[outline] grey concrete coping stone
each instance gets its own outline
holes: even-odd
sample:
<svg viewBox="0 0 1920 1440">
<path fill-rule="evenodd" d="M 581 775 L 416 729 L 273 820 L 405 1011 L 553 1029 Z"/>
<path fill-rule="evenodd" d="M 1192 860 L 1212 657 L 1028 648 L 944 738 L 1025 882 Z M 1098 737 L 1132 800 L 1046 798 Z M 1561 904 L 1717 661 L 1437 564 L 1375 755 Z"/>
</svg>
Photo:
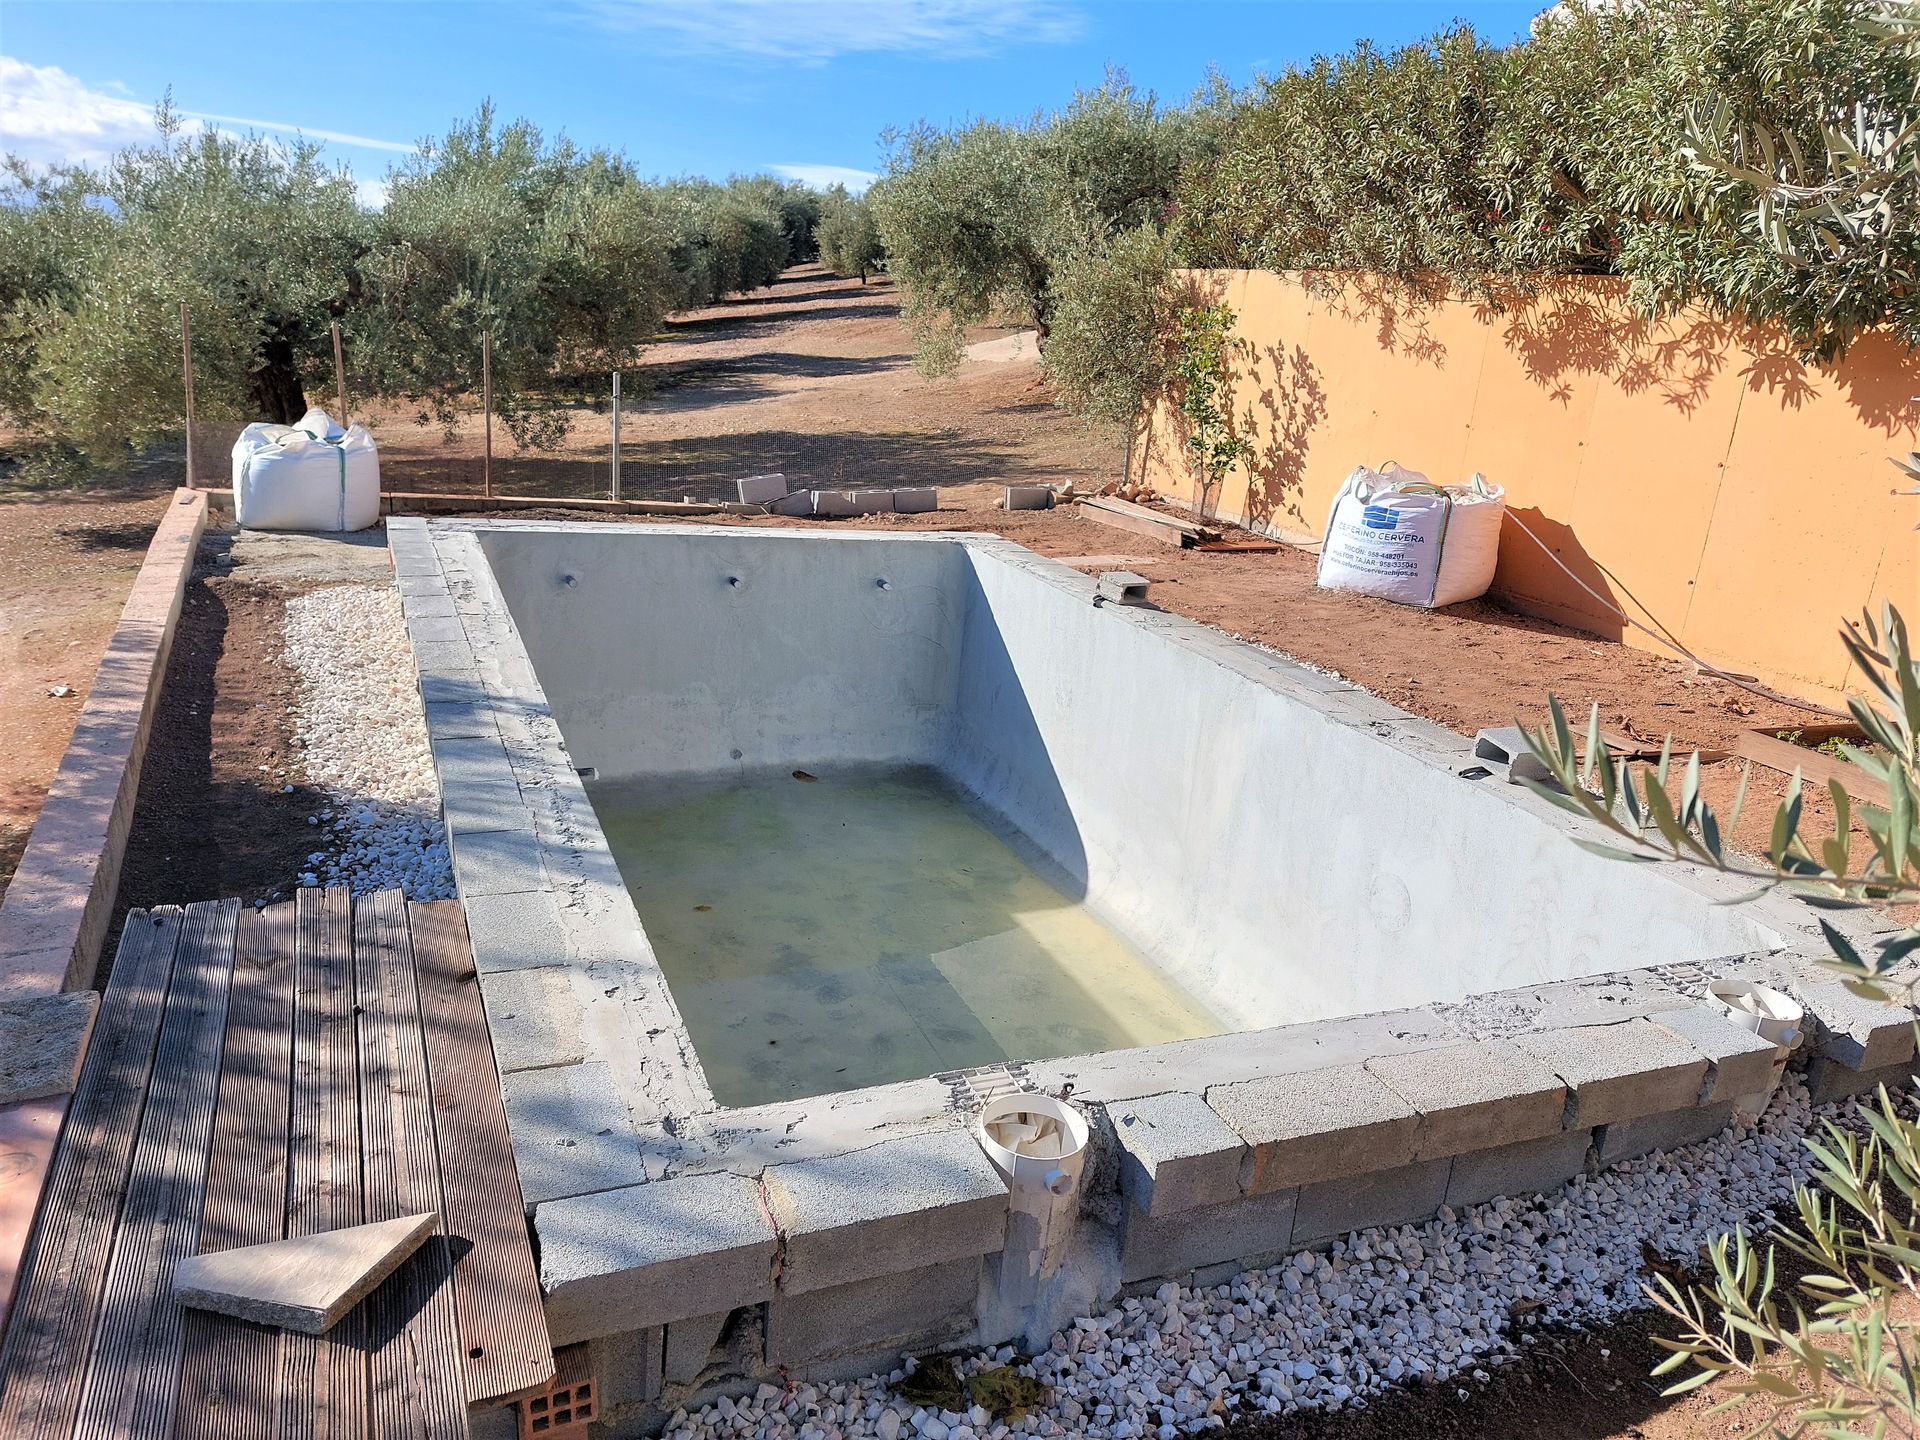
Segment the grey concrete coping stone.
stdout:
<svg viewBox="0 0 1920 1440">
<path fill-rule="evenodd" d="M 403 613 L 408 620 L 423 620 L 433 618 L 454 618 L 456 614 L 453 598 L 445 593 L 433 594 L 409 593 L 402 591 Z"/>
<path fill-rule="evenodd" d="M 94 990 L 79 990 L 0 1002 L 0 1105 L 70 1093 L 74 1090 L 97 1012 L 99 996 Z"/>
<path fill-rule="evenodd" d="M 453 704 L 468 703 L 484 699 L 486 695 L 486 688 L 476 669 L 470 666 L 449 666 L 442 670 L 421 670 L 419 690 L 425 704 L 448 703 Z"/>
<path fill-rule="evenodd" d="M 502 830 L 473 832 L 455 829 L 449 835 L 457 887 L 463 902 L 471 897 L 541 891 L 547 888 L 548 881 L 539 840 L 531 830 Z"/>
<path fill-rule="evenodd" d="M 1228 1083 L 1360 1064 L 1374 1056 L 1406 1053 L 1459 1043 L 1467 1036 L 1435 1008 L 1419 1007 L 1311 1022 L 1034 1063 L 1030 1069 L 1039 1087 L 1053 1094 L 1067 1093 L 1082 1101 L 1109 1102 L 1175 1091 L 1204 1092 Z"/>
<path fill-rule="evenodd" d="M 416 641 L 413 648 L 417 673 L 424 677 L 429 675 L 477 672 L 477 666 L 471 647 L 464 638 L 443 641 Z"/>
<path fill-rule="evenodd" d="M 1608 1025 L 1563 1029 L 1517 1036 L 1515 1043 L 1550 1066 L 1574 1091 L 1569 1125 L 1586 1128 L 1696 1104 L 1707 1073 L 1708 1061 L 1690 1042 L 1642 1017 Z"/>
<path fill-rule="evenodd" d="M 574 971 L 564 966 L 482 972 L 480 979 L 497 1070 L 503 1073 L 579 1064 L 588 1058 L 581 1034 L 581 1007 L 574 989 Z"/>
<path fill-rule="evenodd" d="M 1206 1093 L 1207 1103 L 1251 1148 L 1242 1170 L 1242 1188 L 1249 1195 L 1407 1164 L 1413 1159 L 1418 1120 L 1416 1110 L 1361 1063 L 1212 1087 Z"/>
<path fill-rule="evenodd" d="M 481 698 L 463 702 L 440 701 L 428 703 L 424 706 L 428 735 L 434 740 L 453 738 L 483 738 L 496 736 L 500 733 L 493 708 Z"/>
<path fill-rule="evenodd" d="M 1485 1041 L 1366 1061 L 1366 1067 L 1418 1113 L 1419 1118 L 1414 1139 L 1414 1158 L 1425 1159 L 1494 1147 L 1561 1133 L 1566 1105 L 1566 1086 L 1550 1066 L 1509 1042 Z"/>
<path fill-rule="evenodd" d="M 1198 1094 L 1172 1092 L 1108 1106 L 1108 1116 L 1121 1150 L 1121 1185 L 1133 1204 L 1150 1215 L 1159 1216 L 1239 1198 L 1241 1165 L 1247 1149 L 1241 1138 Z"/>
<path fill-rule="evenodd" d="M 763 1176 L 768 1204 L 783 1241 L 782 1291 L 790 1294 L 882 1276 L 950 1259 L 996 1252 L 1003 1246 L 1008 1198 L 1006 1186 L 970 1133 L 955 1126 L 942 1131 L 885 1142 L 846 1154 L 773 1166 Z"/>
<path fill-rule="evenodd" d="M 1688 1009 L 1664 1012 L 1651 1018 L 1654 1024 L 1687 1040 L 1709 1060 L 1710 1068 L 1700 1103 L 1707 1104 L 1748 1095 L 1769 1087 L 1778 1047 L 1727 1018 L 1723 1012 L 1703 1005 Z"/>
<path fill-rule="evenodd" d="M 1906 1006 L 1870 1000 L 1854 995 L 1836 978 L 1799 978 L 1790 988 L 1819 1025 L 1817 1052 L 1856 1070 L 1874 1070 L 1909 1060 L 1915 1055 L 1914 1012 Z"/>
<path fill-rule="evenodd" d="M 729 1173 L 665 1180 L 540 1204 L 534 1214 L 549 1329 L 556 1346 L 711 1314 L 771 1299 L 776 1239 L 754 1182 Z"/>
<path fill-rule="evenodd" d="M 628 1186 L 650 1178 L 638 1135 L 609 1065 L 595 1058 L 576 1064 L 503 1073 L 501 1083 L 513 1149 L 524 1200 L 529 1204 Z"/>
</svg>

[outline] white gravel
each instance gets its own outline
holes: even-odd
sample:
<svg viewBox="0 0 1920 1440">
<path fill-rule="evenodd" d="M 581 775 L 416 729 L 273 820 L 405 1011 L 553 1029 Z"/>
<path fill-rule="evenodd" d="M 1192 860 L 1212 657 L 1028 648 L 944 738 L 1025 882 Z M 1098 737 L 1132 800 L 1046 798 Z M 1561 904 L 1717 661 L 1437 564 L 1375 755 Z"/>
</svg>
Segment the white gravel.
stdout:
<svg viewBox="0 0 1920 1440">
<path fill-rule="evenodd" d="M 889 1397 L 888 1377 L 832 1386 L 761 1387 L 754 1396 L 674 1415 L 667 1433 L 677 1440 L 725 1436 L 986 1440 L 1021 1434 L 1168 1439 L 1225 1425 L 1234 1415 L 1358 1407 L 1404 1379 L 1483 1383 L 1489 1367 L 1516 1357 L 1540 1322 L 1585 1325 L 1643 1306 L 1643 1243 L 1666 1256 L 1691 1260 L 1712 1236 L 1755 1221 L 1788 1199 L 1813 1166 L 1801 1141 L 1816 1120 L 1851 1115 L 1852 1102 L 1813 1112 L 1799 1078 L 1790 1075 L 1762 1120 L 1681 1150 L 1626 1162 L 1548 1198 L 1500 1199 L 1416 1225 L 1361 1231 L 1321 1253 L 1304 1251 L 1267 1270 L 1245 1272 L 1228 1285 L 1196 1291 L 1170 1283 L 1055 1335 L 1049 1351 L 1017 1366 L 1054 1386 L 1050 1406 L 1010 1427 L 975 1413 L 932 1413 Z M 1010 1348 L 966 1358 L 963 1374 L 1018 1360 Z"/>
<path fill-rule="evenodd" d="M 300 688 L 293 712 L 296 744 L 303 750 L 306 781 L 324 791 L 332 803 L 308 818 L 317 838 L 300 885 L 346 885 L 356 894 L 397 887 L 416 900 L 449 898 L 454 889 L 436 779 L 398 594 L 390 586 L 342 585 L 314 590 L 287 603 L 284 656 L 300 677 Z"/>
</svg>

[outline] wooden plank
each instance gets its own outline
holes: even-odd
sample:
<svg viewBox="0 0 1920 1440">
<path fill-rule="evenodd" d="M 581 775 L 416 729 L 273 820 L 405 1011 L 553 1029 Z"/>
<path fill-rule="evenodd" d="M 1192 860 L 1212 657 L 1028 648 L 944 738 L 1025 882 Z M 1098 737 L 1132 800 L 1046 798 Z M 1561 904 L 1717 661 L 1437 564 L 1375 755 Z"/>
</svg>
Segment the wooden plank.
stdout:
<svg viewBox="0 0 1920 1440">
<path fill-rule="evenodd" d="M 471 1246 L 455 1262 L 454 1278 L 469 1401 L 475 1403 L 517 1395 L 544 1385 L 554 1374 L 554 1364 L 490 1040 L 462 912 L 457 901 L 414 903 L 408 909 L 426 1039 L 449 1234 Z"/>
<path fill-rule="evenodd" d="M 176 906 L 129 914 L 94 1036 L 53 1165 L 0 1356 L 0 1435 L 16 1440 L 69 1435 L 78 1408 L 122 1195 L 126 1186 L 183 916 Z"/>
<path fill-rule="evenodd" d="M 1147 536 L 1163 543 L 1179 547 L 1192 546 L 1200 536 L 1200 528 L 1141 506 L 1108 497 L 1085 497 L 1078 502 L 1084 515 L 1101 524 Z"/>
<path fill-rule="evenodd" d="M 287 1183 L 288 1115 L 293 1003 L 295 903 L 289 902 L 240 914 L 214 1127 L 209 1156 L 199 1247 L 203 1253 L 280 1239 L 284 1233 Z M 272 1440 L 280 1344 L 279 1331 L 228 1317 L 192 1310 L 183 1316 L 183 1354 L 174 1432 L 176 1440 Z"/>
<path fill-rule="evenodd" d="M 1838 757 L 1801 747 L 1762 732 L 1744 730 L 1736 737 L 1733 748 L 1735 754 L 1789 774 L 1798 768 L 1806 782 L 1824 789 L 1831 780 L 1838 780 L 1853 800 L 1884 808 L 1890 805 L 1891 797 L 1886 785 Z"/>
<path fill-rule="evenodd" d="M 295 983 L 286 1234 L 298 1237 L 362 1222 L 362 1201 L 350 902 L 346 889 L 302 890 L 296 900 Z M 276 1392 L 280 1434 L 293 1440 L 310 1435 L 355 1440 L 366 1434 L 368 1375 L 361 1317 L 356 1311 L 326 1336 L 284 1334 Z"/>
<path fill-rule="evenodd" d="M 422 1212 L 443 1212 L 444 1204 L 419 997 L 404 897 L 392 889 L 358 900 L 354 920 L 360 1051 L 362 1155 L 368 1221 L 391 1221 Z M 375 1435 L 403 1435 L 429 1440 L 467 1435 L 465 1375 L 452 1275 L 453 1253 L 444 1221 L 436 1216 L 433 1232 L 421 1249 L 370 1297 L 364 1310 L 371 1356 L 370 1430 Z"/>
<path fill-rule="evenodd" d="M 171 1296 L 170 1278 L 177 1262 L 192 1254 L 197 1243 L 233 959 L 238 901 L 199 902 L 187 908 L 120 1220 L 90 1368 L 74 1430 L 75 1440 L 161 1440 L 171 1432 L 181 1359 L 181 1313 Z"/>
</svg>

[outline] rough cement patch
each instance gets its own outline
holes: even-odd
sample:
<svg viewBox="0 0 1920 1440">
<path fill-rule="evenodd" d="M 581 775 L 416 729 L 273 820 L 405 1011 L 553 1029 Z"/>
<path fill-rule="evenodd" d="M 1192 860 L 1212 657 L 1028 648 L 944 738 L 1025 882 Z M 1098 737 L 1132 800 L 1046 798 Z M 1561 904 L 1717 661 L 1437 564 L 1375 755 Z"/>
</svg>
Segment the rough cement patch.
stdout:
<svg viewBox="0 0 1920 1440">
<path fill-rule="evenodd" d="M 667 1324 L 767 1300 L 771 1295 L 775 1237 L 754 1182 L 733 1175 L 708 1175 L 662 1181 L 544 1203 L 537 1210 L 542 1285 L 553 1342 L 558 1346 L 647 1325 Z"/>
<path fill-rule="evenodd" d="M 793 1294 L 899 1272 L 935 1262 L 998 1251 L 1004 1242 L 1007 1188 L 969 1132 L 951 1129 L 875 1145 L 848 1154 L 773 1166 L 763 1176 L 767 1201 L 784 1243 L 783 1293 Z"/>
<path fill-rule="evenodd" d="M 1207 1104 L 1252 1147 L 1242 1171 L 1242 1190 L 1251 1195 L 1404 1164 L 1412 1159 L 1418 1120 L 1415 1110 L 1362 1064 L 1212 1087 L 1206 1094 Z"/>
</svg>

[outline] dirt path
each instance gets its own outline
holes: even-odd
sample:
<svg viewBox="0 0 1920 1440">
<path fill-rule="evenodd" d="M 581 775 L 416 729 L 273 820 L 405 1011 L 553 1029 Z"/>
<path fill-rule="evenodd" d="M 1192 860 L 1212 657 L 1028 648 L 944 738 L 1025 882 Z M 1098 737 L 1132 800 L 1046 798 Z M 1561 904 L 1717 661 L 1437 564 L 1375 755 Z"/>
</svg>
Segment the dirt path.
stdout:
<svg viewBox="0 0 1920 1440">
<path fill-rule="evenodd" d="M 894 288 L 883 276 L 864 286 L 803 265 L 769 288 L 671 319 L 642 367 L 623 378 L 622 485 L 627 498 L 733 498 L 732 481 L 744 475 L 780 471 L 797 483 L 823 486 L 923 484 L 986 495 L 996 484 L 1057 482 L 1109 474 L 1121 464 L 1114 445 L 1095 442 L 1051 404 L 1033 363 L 968 362 L 953 376 L 929 382 L 915 374 Z M 478 492 L 482 427 L 479 415 L 462 416 L 452 442 L 395 408 L 375 412 L 384 483 L 391 490 Z M 517 451 L 502 426 L 495 426 L 494 488 L 502 494 L 603 495 L 609 479 L 609 414 L 581 406 L 565 445 L 538 452 Z M 1008 333 L 983 327 L 976 339 Z"/>
<path fill-rule="evenodd" d="M 0 894 L 12 875 L 30 828 L 70 738 L 74 723 L 172 487 L 155 486 L 78 494 L 0 496 L 0 774 Z M 57 698 L 48 692 L 59 686 L 71 687 L 73 695 Z"/>
</svg>

